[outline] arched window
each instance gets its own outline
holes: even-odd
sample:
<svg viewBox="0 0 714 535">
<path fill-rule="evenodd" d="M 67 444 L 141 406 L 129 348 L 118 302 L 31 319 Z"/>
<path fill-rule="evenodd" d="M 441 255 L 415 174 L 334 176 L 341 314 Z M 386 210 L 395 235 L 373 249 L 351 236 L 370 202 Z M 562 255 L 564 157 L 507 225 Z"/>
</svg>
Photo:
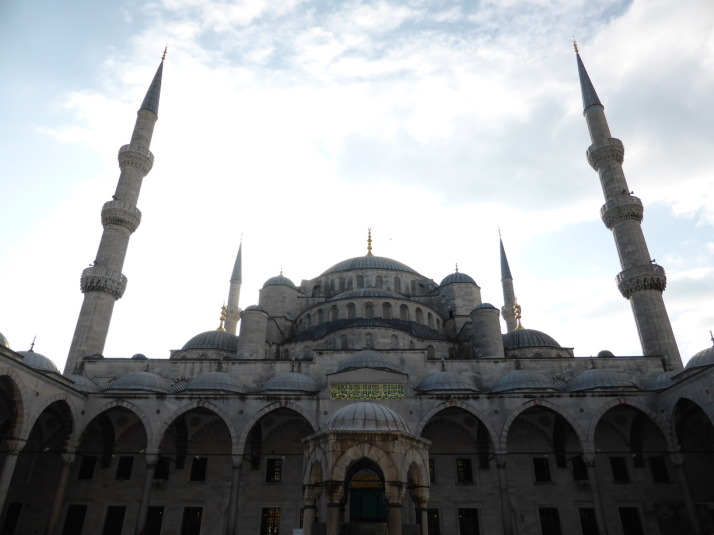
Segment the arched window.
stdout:
<svg viewBox="0 0 714 535">
<path fill-rule="evenodd" d="M 348 339 L 346 335 L 341 335 L 340 340 L 340 349 L 343 350 L 347 350 L 348 348 Z"/>
<path fill-rule="evenodd" d="M 423 313 L 421 309 L 422 308 L 416 308 L 416 322 L 419 324 L 423 324 Z"/>
<path fill-rule="evenodd" d="M 409 348 L 413 350 L 414 348 L 415 350 L 415 345 L 413 341 L 410 341 L 409 346 Z"/>
<path fill-rule="evenodd" d="M 352 277 L 348 277 L 347 280 L 347 288 L 348 290 L 352 290 L 353 288 L 353 279 Z"/>
<path fill-rule="evenodd" d="M 434 359 L 435 357 L 435 350 L 433 346 L 432 345 L 428 345 L 430 346 L 427 346 L 427 359 Z"/>
<path fill-rule="evenodd" d="M 347 315 L 348 319 L 354 319 L 356 315 L 356 308 L 354 304 L 355 303 L 349 303 L 347 306 Z"/>
<path fill-rule="evenodd" d="M 312 357 L 312 351 L 311 346 L 306 346 L 308 345 L 304 346 L 303 347 L 302 353 L 304 359 L 308 359 Z"/>
<path fill-rule="evenodd" d="M 412 295 L 416 295 L 417 291 L 416 282 L 415 280 L 411 280 L 411 293 Z"/>
<path fill-rule="evenodd" d="M 395 277 L 394 280 L 394 291 L 398 293 L 401 293 L 401 282 L 399 277 Z"/>
<path fill-rule="evenodd" d="M 383 287 L 383 278 L 381 275 L 377 275 L 375 279 L 375 287 L 379 289 L 382 289 Z"/>
<path fill-rule="evenodd" d="M 357 288 L 362 289 L 360 288 L 364 288 L 364 276 L 360 275 L 358 276 L 357 277 Z"/>
<path fill-rule="evenodd" d="M 285 348 L 282 354 L 282 358 L 285 360 L 288 360 L 289 358 L 289 351 L 286 347 L 286 350 Z"/>
<path fill-rule="evenodd" d="M 315 285 L 317 286 L 314 286 L 312 294 L 313 297 L 320 297 L 321 293 L 321 288 L 319 285 Z"/>
<path fill-rule="evenodd" d="M 407 306 L 403 304 L 400 307 L 400 319 L 406 321 L 410 320 L 409 319 L 409 311 Z"/>
<path fill-rule="evenodd" d="M 392 307 L 390 303 L 386 302 L 382 304 L 382 314 L 383 318 L 387 319 L 391 319 L 392 317 Z"/>
<path fill-rule="evenodd" d="M 365 318 L 368 319 L 372 319 L 374 316 L 374 307 L 372 303 L 367 303 L 365 306 Z"/>
<path fill-rule="evenodd" d="M 309 312 L 306 317 L 306 326 L 308 329 L 311 325 L 311 315 Z"/>
<path fill-rule="evenodd" d="M 321 309 L 320 308 L 317 312 L 317 323 L 319 324 L 323 322 L 323 310 Z"/>
<path fill-rule="evenodd" d="M 391 349 L 398 349 L 399 347 L 399 340 L 397 336 L 393 334 L 390 338 L 390 345 Z"/>
<path fill-rule="evenodd" d="M 336 321 L 338 318 L 338 310 L 336 305 L 333 305 L 330 309 L 330 320 L 332 321 Z"/>
<path fill-rule="evenodd" d="M 339 280 L 339 289 L 341 292 L 345 291 L 346 286 L 346 282 L 344 277 L 340 277 Z"/>
<path fill-rule="evenodd" d="M 427 321 L 428 327 L 433 329 L 434 325 L 433 316 L 431 312 L 430 311 L 427 315 Z"/>
<path fill-rule="evenodd" d="M 368 349 L 372 349 L 374 346 L 372 333 L 368 332 L 364 334 L 364 347 Z"/>
</svg>

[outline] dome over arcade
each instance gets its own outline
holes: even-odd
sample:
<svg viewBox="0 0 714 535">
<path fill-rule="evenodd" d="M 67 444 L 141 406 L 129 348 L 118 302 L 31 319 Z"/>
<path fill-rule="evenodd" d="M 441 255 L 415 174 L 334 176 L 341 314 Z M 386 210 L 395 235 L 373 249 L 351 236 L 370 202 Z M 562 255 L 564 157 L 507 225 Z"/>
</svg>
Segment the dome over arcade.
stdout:
<svg viewBox="0 0 714 535">
<path fill-rule="evenodd" d="M 409 433 L 408 427 L 400 415 L 388 407 L 372 402 L 354 402 L 338 410 L 325 423 L 324 430 L 335 431 L 400 431 Z"/>
<path fill-rule="evenodd" d="M 500 377 L 494 384 L 491 391 L 495 393 L 500 392 L 505 392 L 517 390 L 555 390 L 554 384 L 546 376 L 541 373 L 529 370 L 515 370 Z"/>
<path fill-rule="evenodd" d="M 247 389 L 238 379 L 224 372 L 209 372 L 194 378 L 185 386 L 183 390 L 191 391 L 196 390 L 202 390 L 230 392 L 237 393 L 246 393 Z"/>
<path fill-rule="evenodd" d="M 685 367 L 687 369 L 711 365 L 714 364 L 714 344 L 713 346 L 698 352 L 688 361 Z"/>
<path fill-rule="evenodd" d="M 673 385 L 672 378 L 679 373 L 679 370 L 672 371 L 667 371 L 660 374 L 655 378 L 646 384 L 646 390 L 657 391 L 663 390 Z"/>
<path fill-rule="evenodd" d="M 399 372 L 400 368 L 394 363 L 384 354 L 373 349 L 365 349 L 354 353 L 340 363 L 337 371 L 342 372 L 353 369 L 368 368 L 386 370 Z"/>
<path fill-rule="evenodd" d="M 270 278 L 264 283 L 263 288 L 270 286 L 277 286 L 281 285 L 288 286 L 293 289 L 297 289 L 294 283 L 288 278 L 284 276 L 281 271 L 280 275 L 276 276 Z"/>
<path fill-rule="evenodd" d="M 238 337 L 235 335 L 223 330 L 214 330 L 201 333 L 195 336 L 185 343 L 181 350 L 200 349 L 205 349 L 220 350 L 232 352 L 237 352 Z"/>
<path fill-rule="evenodd" d="M 142 371 L 128 374 L 118 378 L 107 387 L 107 390 L 139 390 L 164 393 L 168 393 L 170 388 L 167 380 L 151 372 Z"/>
<path fill-rule="evenodd" d="M 261 392 L 270 391 L 283 391 L 314 392 L 318 392 L 320 389 L 315 380 L 304 374 L 296 372 L 289 372 L 287 373 L 275 376 L 266 381 L 260 390 Z"/>
<path fill-rule="evenodd" d="M 620 388 L 635 389 L 640 389 L 633 382 L 629 381 L 618 373 L 610 370 L 598 369 L 590 369 L 581 373 L 571 380 L 567 386 L 566 391 L 573 392 L 600 389 Z"/>
<path fill-rule="evenodd" d="M 79 375 L 70 373 L 71 374 L 65 374 L 64 376 L 75 384 L 71 385 L 77 390 L 88 393 L 89 392 L 96 392 L 99 390 L 98 386 L 94 383 L 88 378 L 84 376 Z"/>
<path fill-rule="evenodd" d="M 321 274 L 322 276 L 334 273 L 347 271 L 371 269 L 378 270 L 387 270 L 408 272 L 419 275 L 414 269 L 400 262 L 386 257 L 374 256 L 370 254 L 345 260 L 334 265 Z"/>
<path fill-rule="evenodd" d="M 250 312 L 255 311 L 262 312 L 266 314 L 267 314 L 267 311 L 262 307 L 258 305 L 250 305 L 243 310 L 243 312 Z"/>
<path fill-rule="evenodd" d="M 0 334 L 0 346 L 3 346 L 9 349 L 10 347 L 9 341 L 7 339 L 1 332 Z"/>
<path fill-rule="evenodd" d="M 41 372 L 50 372 L 59 373 L 59 371 L 54 363 L 47 357 L 31 350 L 25 351 L 18 351 L 17 353 L 23 356 L 23 363 Z"/>
<path fill-rule="evenodd" d="M 521 328 L 509 332 L 503 335 L 504 349 L 509 350 L 522 348 L 535 347 L 561 348 L 560 344 L 550 336 L 538 330 Z"/>
<path fill-rule="evenodd" d="M 424 392 L 441 391 L 459 391 L 478 392 L 478 389 L 461 374 L 454 372 L 444 370 L 429 376 L 421 381 L 415 390 Z"/>
<path fill-rule="evenodd" d="M 447 276 L 441 281 L 440 286 L 444 286 L 449 284 L 458 283 L 465 283 L 476 284 L 475 280 L 467 274 L 463 273 L 457 271 Z"/>
</svg>

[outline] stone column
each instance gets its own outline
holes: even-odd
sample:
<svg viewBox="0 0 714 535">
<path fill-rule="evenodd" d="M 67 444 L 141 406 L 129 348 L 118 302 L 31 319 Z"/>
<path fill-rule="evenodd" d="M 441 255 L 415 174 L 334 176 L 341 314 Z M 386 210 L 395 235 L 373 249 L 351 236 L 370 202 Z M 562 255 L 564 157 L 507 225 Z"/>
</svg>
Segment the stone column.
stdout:
<svg viewBox="0 0 714 535">
<path fill-rule="evenodd" d="M 74 453 L 66 452 L 62 452 L 62 468 L 54 498 L 46 531 L 47 535 L 52 535 L 59 532 L 58 525 L 61 509 L 63 503 L 71 466 L 75 459 Z"/>
<path fill-rule="evenodd" d="M 8 439 L 6 443 L 7 443 L 8 452 L 0 474 L 0 513 L 5 509 L 9 488 L 17 461 L 20 450 L 24 447 L 26 441 L 23 439 Z"/>
<path fill-rule="evenodd" d="M 501 505 L 501 511 L 503 530 L 504 535 L 513 535 L 512 514 L 506 469 L 507 457 L 505 453 L 496 455 L 500 499 Z"/>
<path fill-rule="evenodd" d="M 410 490 L 411 497 L 416 507 L 417 522 L 420 527 L 420 535 L 428 535 L 428 511 L 429 487 L 412 487 Z"/>
<path fill-rule="evenodd" d="M 135 530 L 135 535 L 141 535 L 144 531 L 147 518 L 148 510 L 155 470 L 155 467 L 158 460 L 158 454 L 155 453 L 151 454 L 146 453 L 146 472 L 141 496 L 140 503 Z"/>
<path fill-rule="evenodd" d="M 428 508 L 424 507 L 418 509 L 418 513 L 420 516 L 420 535 L 428 535 Z"/>
<path fill-rule="evenodd" d="M 344 487 L 343 483 L 331 481 L 327 481 L 328 500 L 327 507 L 328 516 L 327 523 L 327 535 L 339 535 L 341 510 L 343 505 L 344 491 Z"/>
<path fill-rule="evenodd" d="M 232 474 L 229 501 L 226 522 L 226 535 L 234 535 L 236 528 L 237 502 L 238 502 L 240 479 L 240 472 L 242 464 L 242 456 L 233 456 L 232 463 Z"/>
<path fill-rule="evenodd" d="M 608 535 L 609 532 L 607 524 L 602 501 L 599 489 L 597 476 L 595 469 L 595 452 L 583 452 L 583 460 L 586 466 L 589 484 L 590 484 L 598 531 L 602 535 Z"/>
<path fill-rule="evenodd" d="M 671 453 L 670 458 L 675 467 L 688 514 L 690 523 L 692 527 L 693 533 L 707 535 L 700 525 L 695 503 L 692 495 L 684 462 L 684 455 L 680 453 Z"/>
<path fill-rule="evenodd" d="M 405 485 L 399 482 L 395 482 L 393 483 L 387 483 L 385 490 L 385 496 L 388 506 L 388 530 L 390 535 L 402 535 L 402 503 L 405 491 Z"/>
<path fill-rule="evenodd" d="M 320 496 L 320 491 L 318 486 L 308 485 L 304 489 L 304 504 L 303 527 L 303 535 L 311 535 L 316 515 L 317 501 Z"/>
</svg>

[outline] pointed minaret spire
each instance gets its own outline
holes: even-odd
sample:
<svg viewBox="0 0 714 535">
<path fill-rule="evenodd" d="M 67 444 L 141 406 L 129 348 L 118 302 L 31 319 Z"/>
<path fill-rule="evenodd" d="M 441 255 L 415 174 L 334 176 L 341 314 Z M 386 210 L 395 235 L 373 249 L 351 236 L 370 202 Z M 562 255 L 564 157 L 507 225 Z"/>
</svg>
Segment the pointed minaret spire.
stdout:
<svg viewBox="0 0 714 535">
<path fill-rule="evenodd" d="M 240 318 L 239 298 L 242 282 L 242 236 L 230 281 L 229 294 L 227 305 L 226 319 L 225 326 L 226 331 L 232 334 L 237 334 L 237 325 Z"/>
<path fill-rule="evenodd" d="M 641 226 L 644 209 L 640 199 L 632 196 L 623 171 L 624 147 L 621 141 L 611 136 L 604 109 L 595 91 L 576 47 L 576 56 L 586 121 L 592 143 L 586 153 L 589 164 L 598 172 L 606 203 L 601 209 L 601 215 L 604 223 L 613 233 L 621 264 L 622 270 L 616 278 L 621 295 L 630 301 L 635 319 L 644 356 L 664 357 L 672 369 L 682 369 L 682 363 L 662 296 L 666 286 L 665 270 L 651 259 Z"/>
<path fill-rule="evenodd" d="M 501 311 L 507 327 L 507 333 L 516 329 L 518 325 L 516 318 L 515 311 L 516 301 L 514 289 L 513 280 L 499 229 L 500 255 L 502 282 L 502 287 L 504 300 L 504 304 Z"/>
<path fill-rule="evenodd" d="M 80 284 L 84 298 L 65 368 L 65 373 L 77 372 L 84 357 L 103 354 L 115 301 L 122 297 L 127 284 L 127 278 L 121 273 L 131 235 L 139 226 L 142 214 L 136 206 L 143 180 L 153 166 L 154 156 L 149 150 L 156 121 L 160 96 L 163 66 L 166 50 L 139 110 L 130 143 L 121 147 L 118 155 L 120 175 L 113 199 L 104 204 L 101 213 L 101 221 L 104 229 L 95 260 L 82 274 Z"/>
</svg>

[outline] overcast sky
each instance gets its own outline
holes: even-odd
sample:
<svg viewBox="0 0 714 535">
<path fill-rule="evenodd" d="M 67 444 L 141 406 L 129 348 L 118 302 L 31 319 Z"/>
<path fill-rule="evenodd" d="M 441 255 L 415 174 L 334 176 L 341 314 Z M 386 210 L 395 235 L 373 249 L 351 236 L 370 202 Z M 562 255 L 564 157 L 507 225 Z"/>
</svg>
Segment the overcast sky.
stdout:
<svg viewBox="0 0 714 535">
<path fill-rule="evenodd" d="M 684 361 L 710 344 L 708 329 L 714 328 L 714 8 L 711 0 L 395 1 L 141 0 L 42 2 L 38 0 L 5 0 L 0 3 L 0 118 L 0 329 L 15 350 L 26 350 L 37 335 L 35 349 L 63 368 L 82 299 L 78 276 L 94 260 L 101 233 L 100 208 L 112 196 L 119 175 L 115 152 L 129 141 L 137 110 L 168 42 L 159 116 L 152 145 L 156 165 L 144 181 L 139 203 L 144 221 L 131 239 L 124 271 L 130 283 L 116 307 L 105 351 L 106 357 L 166 357 L 195 334 L 216 328 L 239 242 L 243 234 L 242 308 L 256 303 L 262 282 L 281 271 L 295 282 L 316 277 L 338 261 L 366 253 L 367 227 L 372 227 L 374 254 L 400 260 L 438 283 L 457 266 L 480 284 L 484 301 L 502 306 L 497 229 L 501 229 L 526 327 L 542 330 L 583 357 L 607 348 L 617 355 L 642 354 L 629 303 L 621 297 L 613 280 L 620 269 L 613 238 L 598 217 L 603 198 L 597 175 L 586 162 L 587 135 L 571 38 L 574 34 L 613 131 L 625 143 L 625 173 L 630 187 L 645 204 L 644 232 L 653 258 L 668 271 L 665 300 Z"/>
</svg>

